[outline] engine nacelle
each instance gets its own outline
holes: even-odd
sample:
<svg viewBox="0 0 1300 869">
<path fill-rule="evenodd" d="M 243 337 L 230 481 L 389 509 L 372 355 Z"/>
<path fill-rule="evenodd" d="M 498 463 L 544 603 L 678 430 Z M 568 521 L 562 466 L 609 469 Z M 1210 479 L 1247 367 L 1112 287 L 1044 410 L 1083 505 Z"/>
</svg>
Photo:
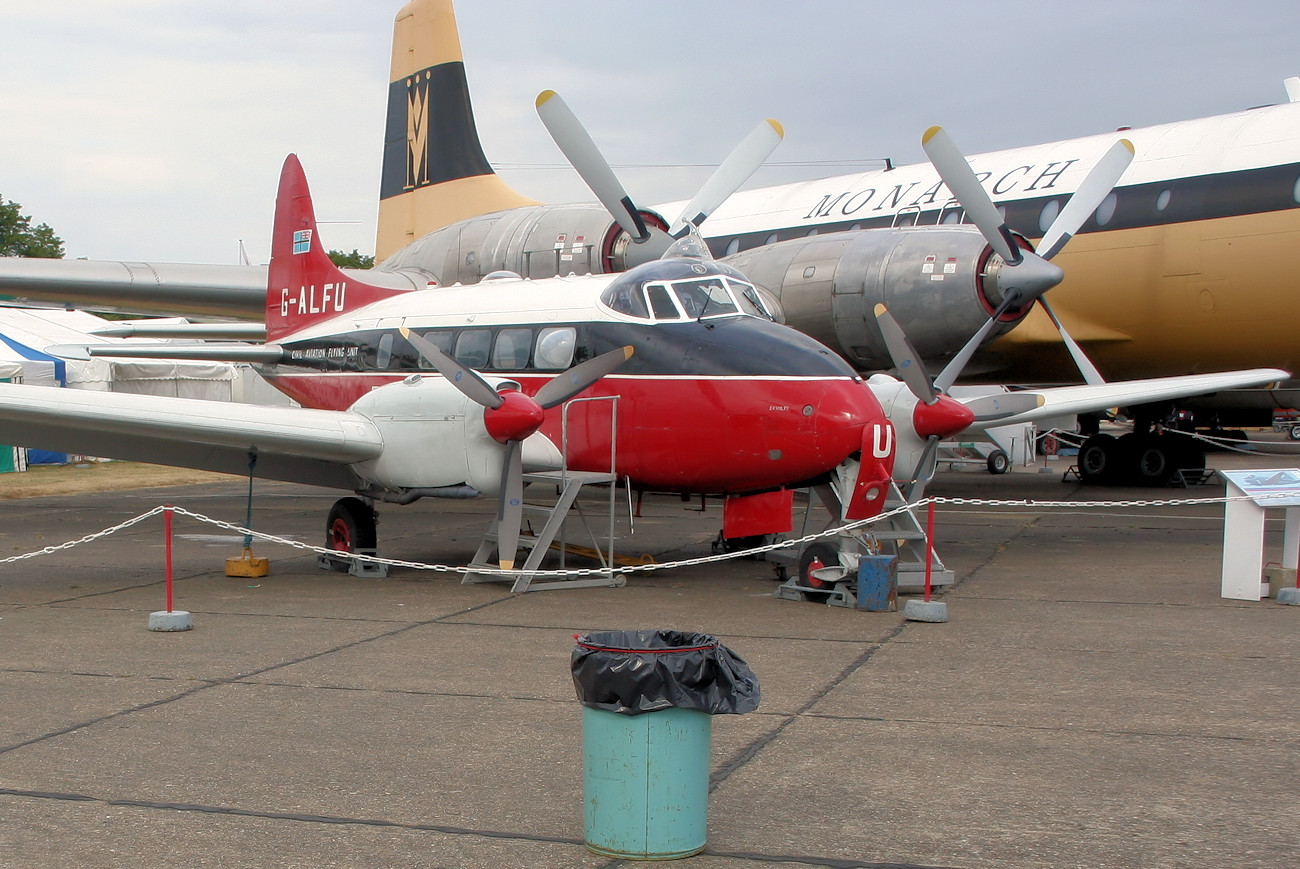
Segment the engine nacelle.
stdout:
<svg viewBox="0 0 1300 869">
<path fill-rule="evenodd" d="M 923 360 L 936 361 L 950 359 L 988 319 L 1004 297 L 999 280 L 1004 264 L 973 226 L 953 225 L 848 231 L 781 241 L 727 257 L 723 260 L 778 297 L 787 324 L 833 347 L 860 369 L 886 369 L 893 365 L 873 314 L 876 304 L 884 303 L 902 326 Z M 1002 334 L 1024 318 L 1032 305 L 1006 312 L 992 335 Z"/>
<path fill-rule="evenodd" d="M 381 270 L 421 270 L 431 273 L 443 285 L 476 283 L 484 276 L 500 269 L 537 279 L 564 275 L 619 272 L 659 258 L 671 243 L 664 219 L 653 213 L 641 212 L 652 238 L 637 245 L 600 205 L 539 205 L 486 214 L 443 227 L 405 246 L 380 265 Z"/>
<path fill-rule="evenodd" d="M 485 427 L 483 408 L 470 400 L 444 378 L 414 376 L 375 389 L 356 401 L 349 410 L 369 418 L 383 436 L 383 451 L 379 458 L 354 465 L 355 472 L 375 487 L 396 492 L 412 489 L 430 489 L 467 485 L 486 495 L 499 494 L 505 447 L 491 438 Z M 524 440 L 522 458 L 524 471 L 553 470 L 563 466 L 562 456 L 551 441 L 539 433 Z"/>
</svg>

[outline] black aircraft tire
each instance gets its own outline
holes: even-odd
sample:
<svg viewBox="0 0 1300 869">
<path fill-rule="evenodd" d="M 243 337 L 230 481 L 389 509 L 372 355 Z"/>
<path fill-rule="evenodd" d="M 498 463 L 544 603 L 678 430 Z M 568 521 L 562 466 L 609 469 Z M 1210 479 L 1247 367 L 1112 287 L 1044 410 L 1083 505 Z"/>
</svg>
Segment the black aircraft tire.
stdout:
<svg viewBox="0 0 1300 869">
<path fill-rule="evenodd" d="M 986 464 L 989 474 L 999 475 L 1007 473 L 1010 468 L 1010 459 L 1005 451 L 999 449 L 994 451 L 988 456 Z"/>
<path fill-rule="evenodd" d="M 1077 465 L 1081 481 L 1086 484 L 1099 485 L 1110 483 L 1116 473 L 1119 458 L 1116 438 L 1107 434 L 1094 434 L 1085 441 L 1079 451 Z"/>
<path fill-rule="evenodd" d="M 325 547 L 339 551 L 353 553 L 363 550 L 375 550 L 377 538 L 375 515 L 373 509 L 359 498 L 347 497 L 336 502 L 329 512 L 326 524 Z M 335 562 L 333 567 L 337 570 L 346 570 L 346 566 Z"/>
<path fill-rule="evenodd" d="M 839 566 L 839 549 L 834 545 L 824 541 L 810 543 L 802 552 L 799 561 L 798 584 L 807 588 L 824 589 L 828 592 L 833 589 L 834 583 L 821 580 L 811 576 L 810 572 L 814 568 L 814 560 L 820 562 L 820 566 Z M 804 592 L 808 600 L 824 600 L 826 595 L 819 592 L 811 593 Z"/>
<path fill-rule="evenodd" d="M 1179 463 L 1179 451 L 1167 436 L 1159 435 L 1138 436 L 1132 447 L 1134 458 L 1134 483 L 1138 485 L 1157 487 L 1167 486 Z"/>
</svg>

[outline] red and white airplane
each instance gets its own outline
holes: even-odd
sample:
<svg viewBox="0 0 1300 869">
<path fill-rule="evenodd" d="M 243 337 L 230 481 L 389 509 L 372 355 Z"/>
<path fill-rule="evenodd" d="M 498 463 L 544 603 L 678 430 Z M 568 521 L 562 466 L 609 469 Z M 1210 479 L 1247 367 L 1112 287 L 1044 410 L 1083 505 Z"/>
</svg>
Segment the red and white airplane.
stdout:
<svg viewBox="0 0 1300 869">
<path fill-rule="evenodd" d="M 0 442 L 239 473 L 325 486 L 356 492 L 335 505 L 326 527 L 333 547 L 348 550 L 375 546 L 374 500 L 409 502 L 421 497 L 501 496 L 501 566 L 513 566 L 524 471 L 550 469 L 608 471 L 616 438 L 616 474 L 635 489 L 727 495 L 724 524 L 745 536 L 789 529 L 791 488 L 841 475 L 845 516 L 862 519 L 880 511 L 893 467 L 894 432 L 872 391 L 845 361 L 811 338 L 771 320 L 761 294 L 734 269 L 712 261 L 698 240 L 687 239 L 664 258 L 617 275 L 526 280 L 505 274 L 476 287 L 402 291 L 353 280 L 332 265 L 321 243 L 304 174 L 296 157 L 289 156 L 280 181 L 265 309 L 268 344 L 191 346 L 192 357 L 246 360 L 303 408 L 283 408 L 21 386 L 0 387 Z M 927 416 L 923 433 L 951 433 L 966 427 L 973 413 L 950 399 Z M 573 402 L 562 424 L 560 405 L 579 395 L 617 398 L 616 418 L 607 402 Z M 180 355 L 186 348 L 161 348 L 161 355 Z"/>
</svg>

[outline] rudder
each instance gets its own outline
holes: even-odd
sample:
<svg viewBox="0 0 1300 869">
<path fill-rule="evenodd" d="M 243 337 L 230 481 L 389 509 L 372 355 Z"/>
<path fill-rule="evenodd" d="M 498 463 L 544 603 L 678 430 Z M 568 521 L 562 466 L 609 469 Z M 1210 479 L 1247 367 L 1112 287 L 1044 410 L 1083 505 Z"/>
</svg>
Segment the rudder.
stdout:
<svg viewBox="0 0 1300 869">
<path fill-rule="evenodd" d="M 296 155 L 290 154 L 285 160 L 278 189 L 269 268 L 266 313 L 267 341 L 273 341 L 317 322 L 332 318 L 404 291 L 373 286 L 350 278 L 333 264 L 319 238 L 312 200 L 303 169 Z"/>
<path fill-rule="evenodd" d="M 398 12 L 395 22 L 382 173 L 376 256 L 381 261 L 421 236 L 454 222 L 491 212 L 539 204 L 513 190 L 494 173 L 481 148 L 470 102 L 459 38 L 451 0 L 412 0 Z"/>
</svg>

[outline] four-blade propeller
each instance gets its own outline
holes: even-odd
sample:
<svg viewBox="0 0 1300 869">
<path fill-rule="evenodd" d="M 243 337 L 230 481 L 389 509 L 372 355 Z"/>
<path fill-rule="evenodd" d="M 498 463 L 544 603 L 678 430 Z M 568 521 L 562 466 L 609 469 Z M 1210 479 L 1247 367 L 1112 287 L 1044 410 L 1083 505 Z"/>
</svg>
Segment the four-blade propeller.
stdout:
<svg viewBox="0 0 1300 869">
<path fill-rule="evenodd" d="M 651 238 L 641 214 L 584 127 L 560 96 L 552 89 L 538 95 L 536 106 L 539 117 L 557 145 L 598 199 L 633 240 L 639 243 Z M 771 118 L 761 122 L 740 142 L 717 168 L 670 227 L 669 234 L 674 238 L 683 238 L 692 226 L 697 227 L 756 171 L 783 139 L 784 131 L 780 123 Z"/>
<path fill-rule="evenodd" d="M 1064 272 L 1050 262 L 1110 193 L 1133 159 L 1135 149 L 1129 140 L 1121 139 L 1113 144 L 1096 163 L 1045 233 L 1036 252 L 1022 249 L 967 161 L 942 127 L 933 126 L 923 134 L 922 146 L 944 183 L 961 204 L 967 215 L 1005 264 L 997 277 L 1003 296 L 1002 301 L 986 322 L 949 363 L 935 380 L 935 385 L 941 392 L 951 387 L 972 356 L 1008 310 L 1022 309 L 1037 300 L 1056 326 L 1088 383 L 1101 382 L 1100 376 L 1051 311 L 1044 294 L 1063 280 Z"/>
<path fill-rule="evenodd" d="M 427 339 L 403 326 L 399 331 L 432 367 L 469 399 L 484 408 L 484 426 L 491 437 L 506 447 L 503 459 L 498 516 L 498 552 L 501 569 L 513 570 L 522 520 L 522 442 L 541 428 L 545 410 L 564 403 L 618 368 L 633 354 L 633 347 L 627 346 L 597 356 L 563 372 L 544 384 L 533 397 L 515 389 L 497 390 L 473 369 L 463 365 Z"/>
</svg>

